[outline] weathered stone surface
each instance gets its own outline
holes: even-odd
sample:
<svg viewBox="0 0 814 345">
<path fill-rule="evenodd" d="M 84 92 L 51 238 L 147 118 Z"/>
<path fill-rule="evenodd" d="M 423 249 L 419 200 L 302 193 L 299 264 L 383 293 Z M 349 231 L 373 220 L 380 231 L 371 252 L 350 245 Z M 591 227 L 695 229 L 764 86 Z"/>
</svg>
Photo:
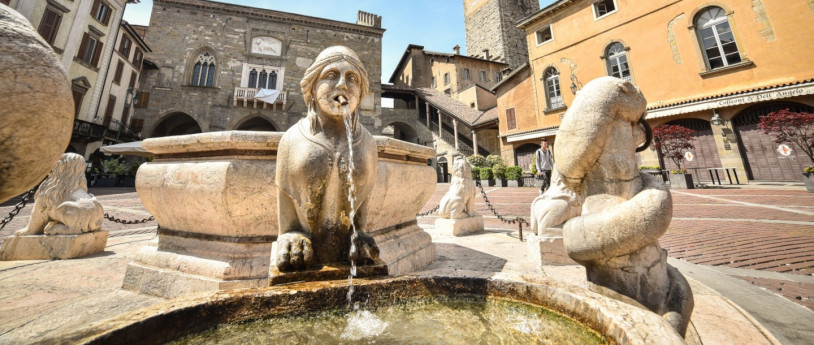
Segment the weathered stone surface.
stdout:
<svg viewBox="0 0 814 345">
<path fill-rule="evenodd" d="M 464 236 L 484 231 L 483 218 L 480 214 L 465 218 L 455 218 L 453 219 L 437 218 L 435 222 L 435 227 L 438 232 L 442 234 L 456 236 Z"/>
<path fill-rule="evenodd" d="M 475 185 L 472 179 L 471 167 L 465 159 L 459 159 L 454 163 L 453 168 L 452 178 L 448 192 L 440 201 L 438 213 L 439 217 L 447 219 L 453 219 L 473 217 L 477 215 L 474 209 Z"/>
<path fill-rule="evenodd" d="M 86 163 L 83 157 L 74 153 L 65 153 L 45 180 L 41 184 L 34 196 L 35 200 L 34 207 L 28 225 L 14 234 L 17 235 L 34 235 L 38 234 L 55 235 L 79 234 L 100 230 L 104 217 L 104 212 L 102 206 L 95 197 L 87 192 L 87 182 L 85 174 Z"/>
<path fill-rule="evenodd" d="M 278 131 L 283 131 L 295 125 L 307 112 L 307 105 L 300 90 L 300 81 L 316 55 L 325 48 L 340 44 L 351 48 L 359 54 L 370 75 L 370 88 L 374 100 L 371 107 L 362 109 L 362 124 L 375 134 L 390 123 L 374 125 L 374 118 L 380 114 L 382 37 L 385 29 L 355 24 L 355 18 L 339 21 L 220 2 L 197 0 L 157 0 L 151 11 L 150 24 L 145 38 L 153 50 L 145 57 L 159 65 L 157 69 L 146 69 L 140 80 L 142 90 L 150 90 L 148 107 L 135 109 L 135 117 L 144 119 L 144 137 L 152 137 L 168 128 L 161 125 L 168 115 L 180 112 L 191 117 L 203 132 L 243 129 L 245 124 L 253 119 L 265 122 Z M 236 87 L 248 86 L 248 74 L 243 73 L 249 64 L 283 69 L 278 81 L 278 88 L 286 99 L 284 106 L 262 108 L 264 103 L 258 102 L 256 108 L 250 101 L 246 108 L 239 102 L 235 107 L 233 101 Z M 204 51 L 212 52 L 216 59 L 216 75 L 212 87 L 190 87 L 193 71 L 194 59 Z M 272 38 L 283 43 L 278 54 L 262 54 L 252 51 L 253 41 L 258 37 Z"/>
<path fill-rule="evenodd" d="M 645 149 L 653 135 L 644 119 L 646 101 L 638 88 L 629 82 L 611 77 L 602 77 L 589 82 L 579 93 L 563 119 L 554 151 L 557 164 L 552 187 L 544 193 L 542 201 L 534 204 L 533 219 L 540 218 L 538 227 L 552 227 L 564 222 L 563 233 L 564 244 L 569 256 L 585 267 L 589 281 L 608 288 L 633 299 L 666 319 L 681 335 L 685 334 L 693 306 L 693 297 L 689 285 L 680 272 L 666 263 L 666 252 L 658 245 L 658 238 L 666 231 L 672 217 L 672 203 L 669 191 L 664 184 L 647 174 L 638 172 L 635 151 Z"/>
<path fill-rule="evenodd" d="M 276 151 L 282 132 L 241 132 L 221 132 L 151 139 L 145 141 L 142 147 L 155 154 L 155 159 L 141 166 L 137 175 L 136 186 L 141 200 L 160 225 L 158 237 L 152 244 L 143 248 L 128 268 L 122 288 L 164 297 L 173 297 L 189 292 L 260 286 L 267 286 L 271 246 L 277 235 L 276 188 L 274 181 Z"/>
<path fill-rule="evenodd" d="M 104 251 L 108 236 L 108 231 L 95 231 L 86 233 L 63 235 L 17 235 L 6 238 L 0 250 L 0 260 L 6 261 L 11 260 L 33 260 L 68 259 L 81 257 L 97 253 Z"/>
<path fill-rule="evenodd" d="M 467 55 L 485 57 L 484 49 L 488 49 L 490 57 L 508 63 L 511 68 L 515 68 L 528 60 L 528 51 L 526 41 L 525 32 L 517 28 L 516 23 L 520 20 L 538 11 L 539 7 L 539 2 L 531 0 L 464 0 L 466 39 Z"/>
<path fill-rule="evenodd" d="M 67 76 L 51 47 L 21 14 L 0 3 L 0 79 L 0 103 L 4 109 L 0 112 L 0 157 L 0 203 L 33 187 L 43 179 L 54 166 L 69 142 L 73 125 L 73 101 Z"/>
<path fill-rule="evenodd" d="M 561 228 L 551 228 L 539 234 L 528 234 L 526 238 L 527 247 L 529 251 L 529 255 L 534 263 L 540 267 L 548 265 L 576 265 L 577 263 L 569 257 L 565 249 Z"/>
</svg>

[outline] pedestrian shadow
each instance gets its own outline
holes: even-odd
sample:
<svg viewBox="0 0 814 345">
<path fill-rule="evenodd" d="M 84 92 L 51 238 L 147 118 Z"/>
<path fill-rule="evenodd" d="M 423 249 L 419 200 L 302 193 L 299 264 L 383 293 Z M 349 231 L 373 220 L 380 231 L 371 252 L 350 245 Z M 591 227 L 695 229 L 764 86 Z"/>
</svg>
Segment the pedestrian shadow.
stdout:
<svg viewBox="0 0 814 345">
<path fill-rule="evenodd" d="M 432 271 L 446 275 L 453 275 L 457 272 L 472 274 L 470 272 L 479 272 L 478 276 L 486 277 L 490 277 L 496 273 L 501 272 L 507 261 L 502 258 L 488 254 L 459 245 L 450 243 L 435 243 L 436 251 L 436 256 L 433 262 L 422 270 L 424 272 Z"/>
</svg>

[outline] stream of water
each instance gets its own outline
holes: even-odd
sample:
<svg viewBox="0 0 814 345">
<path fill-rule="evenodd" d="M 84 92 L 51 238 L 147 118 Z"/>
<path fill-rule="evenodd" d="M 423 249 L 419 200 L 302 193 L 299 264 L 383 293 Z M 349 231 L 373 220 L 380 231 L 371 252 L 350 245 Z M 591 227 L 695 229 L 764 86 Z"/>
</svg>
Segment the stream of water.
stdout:
<svg viewBox="0 0 814 345">
<path fill-rule="evenodd" d="M 353 136 L 354 128 L 353 124 L 352 113 L 349 106 L 346 103 L 343 107 L 343 118 L 345 127 L 348 146 L 348 171 L 347 175 L 348 181 L 348 200 L 350 204 L 350 209 L 349 214 L 352 230 L 350 248 L 350 252 L 351 258 L 357 249 L 352 239 L 357 235 L 357 230 L 355 222 L 355 213 L 356 215 L 355 203 L 356 199 L 355 194 L 355 187 L 353 177 L 353 173 L 355 169 L 353 155 Z M 356 276 L 356 266 L 355 262 L 352 258 L 350 261 L 351 267 L 348 279 L 349 281 L 349 289 L 347 297 L 348 303 L 350 306 L 352 302 L 352 296 L 354 292 L 353 281 L 353 277 Z"/>
</svg>

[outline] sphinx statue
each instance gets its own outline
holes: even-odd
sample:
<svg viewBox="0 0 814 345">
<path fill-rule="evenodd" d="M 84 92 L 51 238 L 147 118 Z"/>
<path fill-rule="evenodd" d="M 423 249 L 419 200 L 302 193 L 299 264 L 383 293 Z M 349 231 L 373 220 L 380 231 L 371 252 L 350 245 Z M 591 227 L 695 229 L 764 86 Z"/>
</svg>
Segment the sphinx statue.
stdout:
<svg viewBox="0 0 814 345">
<path fill-rule="evenodd" d="M 441 199 L 438 213 L 439 217 L 447 219 L 454 219 L 470 217 L 477 215 L 474 209 L 475 187 L 471 174 L 471 168 L 467 162 L 463 159 L 458 159 L 453 166 L 453 172 L 449 190 Z"/>
<path fill-rule="evenodd" d="M 652 133 L 645 119 L 646 100 L 638 88 L 629 82 L 611 77 L 602 77 L 589 82 L 579 93 L 564 117 L 557 136 L 554 153 L 557 164 L 552 179 L 552 187 L 533 203 L 532 218 L 534 232 L 562 225 L 565 250 L 572 259 L 585 267 L 588 281 L 631 298 L 650 310 L 664 317 L 681 335 L 685 334 L 693 307 L 693 296 L 688 283 L 678 270 L 666 263 L 667 252 L 659 246 L 658 239 L 666 232 L 672 217 L 672 202 L 670 192 L 662 182 L 647 174 L 639 172 L 636 162 L 636 152 L 646 149 L 652 140 Z"/>
<path fill-rule="evenodd" d="M 376 182 L 377 170 L 377 157 L 376 144 L 371 134 L 358 123 L 358 106 L 369 90 L 368 74 L 357 55 L 349 47 L 333 46 L 322 51 L 306 71 L 301 83 L 302 92 L 308 108 L 307 116 L 286 131 L 280 141 L 277 156 L 276 182 L 278 186 L 278 210 L 279 230 L 276 255 L 276 267 L 280 272 L 308 270 L 326 264 L 347 264 L 351 262 L 362 265 L 374 264 L 378 259 L 379 250 L 373 239 L 362 231 L 365 226 L 369 196 Z M 350 196 L 355 198 L 352 204 Z"/>
<path fill-rule="evenodd" d="M 100 232 L 104 216 L 103 207 L 94 196 L 88 193 L 85 172 L 85 159 L 76 153 L 65 153 L 48 176 L 41 184 L 34 195 L 35 201 L 28 225 L 7 239 L 0 250 L 0 258 L 4 260 L 45 259 L 57 258 L 63 259 L 87 255 L 103 250 L 106 243 L 107 232 Z"/>
<path fill-rule="evenodd" d="M 484 229 L 482 216 L 478 215 L 474 209 L 474 203 L 476 187 L 472 178 L 471 168 L 468 162 L 464 159 L 457 159 L 453 165 L 452 179 L 450 183 L 450 188 L 440 201 L 438 213 L 439 218 L 436 219 L 435 226 L 439 232 L 456 236 L 460 236 L 481 231 Z"/>
</svg>

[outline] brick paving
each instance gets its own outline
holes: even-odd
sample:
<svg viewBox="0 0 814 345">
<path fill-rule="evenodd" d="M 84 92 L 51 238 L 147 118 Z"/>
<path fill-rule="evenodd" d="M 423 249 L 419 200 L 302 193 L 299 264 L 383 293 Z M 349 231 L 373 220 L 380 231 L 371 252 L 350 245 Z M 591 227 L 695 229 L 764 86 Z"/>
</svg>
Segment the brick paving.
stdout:
<svg viewBox="0 0 814 345">
<path fill-rule="evenodd" d="M 660 242 L 670 256 L 703 265 L 722 266 L 797 275 L 814 275 L 814 194 L 806 193 L 802 186 L 799 190 L 747 189 L 704 189 L 673 191 L 674 219 Z M 93 188 L 89 191 L 96 195 L 108 213 L 116 217 L 129 220 L 143 219 L 149 215 L 140 202 L 133 188 Z M 484 187 L 495 209 L 506 217 L 522 216 L 528 219 L 530 204 L 538 194 L 537 188 L 512 188 Z M 814 309 L 814 284 L 767 278 L 740 277 L 756 285 L 778 293 L 797 303 Z M 156 232 L 156 222 L 128 225 L 104 221 L 103 228 L 111 231 L 111 238 Z M 486 229 L 512 230 L 512 237 L 517 238 L 517 224 L 505 224 L 492 215 L 478 192 L 476 198 L 476 209 L 484 218 Z M 33 204 L 29 204 L 0 234 L 1 239 L 26 225 Z M 449 184 L 440 184 L 422 210 L 427 211 L 436 206 L 449 188 Z M 19 199 L 15 199 L 0 205 L 0 215 L 5 216 Z M 437 217 L 432 215 L 419 218 L 419 224 L 433 224 Z"/>
</svg>

